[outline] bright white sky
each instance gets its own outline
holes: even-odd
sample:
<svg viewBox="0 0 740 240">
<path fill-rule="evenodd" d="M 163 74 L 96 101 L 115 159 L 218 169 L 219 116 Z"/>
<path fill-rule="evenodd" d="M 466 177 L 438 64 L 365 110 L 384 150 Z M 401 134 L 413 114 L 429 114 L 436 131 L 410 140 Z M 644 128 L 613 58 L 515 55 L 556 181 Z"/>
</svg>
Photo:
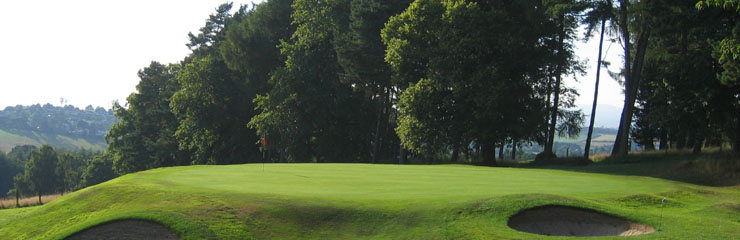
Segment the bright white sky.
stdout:
<svg viewBox="0 0 740 240">
<path fill-rule="evenodd" d="M 82 108 L 88 105 L 110 108 L 113 101 L 117 100 L 123 104 L 127 96 L 134 91 L 138 81 L 137 72 L 154 60 L 163 63 L 178 62 L 190 52 L 186 46 L 188 32 L 196 33 L 204 24 L 206 19 L 223 0 L 201 0 L 193 1 L 171 0 L 138 0 L 116 1 L 76 0 L 65 1 L 51 0 L 30 1 L 0 1 L 0 28 L 3 33 L 0 39 L 0 109 L 10 106 L 52 103 L 59 106 L 61 97 L 69 104 Z M 587 76 L 579 77 L 579 83 L 570 79 L 566 84 L 577 87 L 581 95 L 576 104 L 589 108 L 592 102 L 598 44 L 595 39 L 586 44 L 579 42 L 577 54 L 583 59 L 591 59 Z M 621 108 L 623 97 L 620 86 L 602 69 L 599 103 Z M 612 69 L 617 69 L 621 47 L 616 43 L 611 46 L 607 57 L 613 64 Z M 243 0 L 234 2 L 234 10 L 240 5 L 253 2 Z M 590 109 L 585 109 L 583 113 L 590 114 Z M 605 42 L 605 50 L 610 45 Z"/>
</svg>

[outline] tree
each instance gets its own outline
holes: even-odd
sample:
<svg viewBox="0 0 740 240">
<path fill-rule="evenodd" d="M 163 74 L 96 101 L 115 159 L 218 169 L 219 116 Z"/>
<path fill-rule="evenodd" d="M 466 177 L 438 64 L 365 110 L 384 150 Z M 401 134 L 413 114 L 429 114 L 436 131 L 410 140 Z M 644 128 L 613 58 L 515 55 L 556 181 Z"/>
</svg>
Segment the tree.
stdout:
<svg viewBox="0 0 740 240">
<path fill-rule="evenodd" d="M 24 167 L 30 158 L 31 152 L 38 147 L 31 145 L 14 146 L 7 155 L 0 153 L 0 193 L 4 194 L 14 187 L 14 181 L 13 179 L 15 175 L 20 174 L 22 175 L 24 171 Z"/>
<path fill-rule="evenodd" d="M 740 30 L 740 23 L 736 20 L 740 11 L 740 2 L 736 0 L 703 0 L 696 3 L 696 7 L 700 9 L 707 7 L 712 7 L 721 8 L 734 11 L 734 14 L 729 14 L 716 19 L 712 24 L 713 26 L 725 26 L 725 30 L 731 30 L 724 32 L 722 38 L 718 40 L 716 39 L 710 42 L 713 49 L 713 57 L 718 61 L 721 66 L 723 71 L 720 75 L 720 81 L 729 91 L 736 96 L 732 101 L 735 106 L 734 110 L 735 114 L 734 118 L 735 126 L 733 140 L 733 150 L 736 154 L 740 154 L 740 98 L 737 97 L 740 92 Z M 724 25 L 723 22 L 728 24 Z"/>
<path fill-rule="evenodd" d="M 619 0 L 620 4 L 619 12 L 618 16 L 619 20 L 618 24 L 624 51 L 624 65 L 622 72 L 625 99 L 617 135 L 615 141 L 612 156 L 622 157 L 626 156 L 628 151 L 629 134 L 632 122 L 634 106 L 641 77 L 641 73 L 644 62 L 644 58 L 651 32 L 651 26 L 649 19 L 648 9 L 650 1 L 637 2 L 633 4 L 628 0 Z M 637 33 L 637 38 L 633 40 L 632 35 L 633 31 Z M 632 41 L 636 41 L 634 48 L 633 47 Z M 632 54 L 634 50 L 634 57 Z"/>
<path fill-rule="evenodd" d="M 486 164 L 495 165 L 495 147 L 510 139 L 529 141 L 542 139 L 540 134 L 544 128 L 542 118 L 545 114 L 545 103 L 543 95 L 538 95 L 536 86 L 541 85 L 545 76 L 542 70 L 548 62 L 543 61 L 550 51 L 540 44 L 544 36 L 541 31 L 549 28 L 548 18 L 538 1 L 482 1 L 478 2 L 456 1 L 426 1 L 418 0 L 402 13 L 391 18 L 383 32 L 383 40 L 387 47 L 386 61 L 392 66 L 394 80 L 400 86 L 405 86 L 399 102 L 399 125 L 396 130 L 404 147 L 416 153 L 432 153 L 469 146 L 471 142 L 480 145 Z M 518 55 L 539 56 L 526 59 L 517 58 Z M 534 26 L 525 31 L 514 26 Z"/>
<path fill-rule="evenodd" d="M 575 59 L 572 42 L 575 38 L 575 30 L 578 26 L 578 15 L 582 12 L 586 5 L 579 1 L 567 0 L 550 0 L 542 2 L 547 8 L 555 31 L 549 41 L 552 51 L 552 58 L 548 67 L 549 78 L 554 79 L 554 86 L 547 84 L 547 92 L 548 96 L 552 95 L 553 100 L 551 106 L 547 100 L 549 107 L 549 124 L 546 141 L 543 152 L 537 157 L 543 160 L 548 160 L 555 157 L 553 150 L 554 140 L 555 134 L 558 129 L 568 129 L 571 136 L 577 135 L 580 130 L 580 122 L 582 122 L 582 115 L 578 112 L 567 111 L 563 108 L 573 107 L 572 99 L 561 99 L 561 96 L 566 97 L 570 94 L 578 95 L 575 90 L 565 88 L 562 83 L 562 79 L 563 75 L 573 74 L 584 71 Z M 563 124 L 558 125 L 559 119 L 561 119 Z"/>
<path fill-rule="evenodd" d="M 584 151 L 584 157 L 589 159 L 591 141 L 592 137 L 595 119 L 598 96 L 599 84 L 602 61 L 602 52 L 606 23 L 609 20 L 614 19 L 612 1 L 610 0 L 598 1 L 592 4 L 592 9 L 584 21 L 588 24 L 588 34 L 589 36 L 595 24 L 595 22 L 600 21 L 600 28 L 599 47 L 597 61 L 597 67 L 594 91 L 594 95 L 590 117 L 589 127 Z"/>
<path fill-rule="evenodd" d="M 225 38 L 218 49 L 229 69 L 236 71 L 256 94 L 266 94 L 269 90 L 270 73 L 284 64 L 285 58 L 278 47 L 282 41 L 288 41 L 295 30 L 291 17 L 293 10 L 292 6 L 293 0 L 271 0 L 258 4 L 250 9 L 243 7 L 234 14 L 232 22 L 225 29 Z"/>
<path fill-rule="evenodd" d="M 361 101 L 361 95 L 353 91 L 351 83 L 344 81 L 341 66 L 337 61 L 337 47 L 333 44 L 341 38 L 340 30 L 347 25 L 349 1 L 341 0 L 299 0 L 294 3 L 293 21 L 297 28 L 290 42 L 284 42 L 280 47 L 286 58 L 285 66 L 274 71 L 271 78 L 272 88 L 268 94 L 256 96 L 255 102 L 259 113 L 250 121 L 249 126 L 257 131 L 260 136 L 270 136 L 274 147 L 285 160 L 291 162 L 349 162 L 366 161 L 366 153 L 370 152 L 370 136 L 364 129 L 372 129 L 369 114 L 373 112 L 372 107 Z"/>
<path fill-rule="evenodd" d="M 216 13 L 210 15 L 205 24 L 204 27 L 200 28 L 198 34 L 188 33 L 188 35 L 190 42 L 185 45 L 193 52 L 188 58 L 202 58 L 212 54 L 213 52 L 218 51 L 219 47 L 217 43 L 223 42 L 225 35 L 225 31 L 223 31 L 226 27 L 232 16 L 229 12 L 233 6 L 232 2 L 219 5 L 216 9 Z M 184 62 L 189 62 L 188 59 Z"/>
<path fill-rule="evenodd" d="M 393 95 L 398 95 L 391 79 L 391 68 L 384 60 L 386 48 L 381 39 L 381 31 L 390 17 L 404 11 L 412 1 L 408 0 L 385 1 L 381 0 L 356 0 L 350 2 L 349 11 L 348 28 L 340 30 L 335 43 L 339 63 L 342 68 L 343 81 L 351 84 L 354 91 L 361 94 L 366 104 L 374 107 L 372 121 L 373 131 L 371 136 L 372 148 L 370 155 L 373 163 L 392 158 L 396 156 L 400 142 L 397 135 L 392 131 L 397 125 L 395 117 L 397 113 L 393 106 L 399 100 Z"/>
<path fill-rule="evenodd" d="M 72 191 L 76 190 L 80 187 L 80 183 L 82 179 L 82 174 L 87 164 L 83 158 L 82 154 L 67 153 L 63 153 L 58 155 L 58 163 L 56 169 L 56 173 L 59 178 L 60 183 L 59 184 L 61 188 L 59 189 L 63 195 L 65 191 Z"/>
<path fill-rule="evenodd" d="M 82 175 L 83 179 L 81 184 L 84 186 L 91 186 L 96 185 L 114 178 L 120 176 L 114 172 L 113 167 L 113 156 L 110 154 L 105 154 L 103 155 L 94 157 L 90 162 Z"/>
<path fill-rule="evenodd" d="M 229 68 L 222 53 L 234 50 L 235 45 L 227 40 L 227 29 L 233 29 L 232 25 L 240 23 L 227 13 L 232 4 L 224 4 L 219 7 L 216 14 L 211 16 L 199 35 L 208 36 L 205 41 L 193 39 L 191 45 L 198 46 L 188 58 L 182 72 L 176 76 L 181 87 L 173 96 L 170 106 L 179 122 L 175 135 L 179 144 L 179 149 L 191 152 L 192 164 L 229 164 L 251 162 L 257 162 L 260 156 L 257 143 L 259 138 L 254 130 L 248 128 L 247 124 L 254 114 L 252 100 L 255 95 L 255 90 L 245 76 L 242 68 L 238 68 L 239 63 L 231 62 L 236 71 Z M 240 54 L 228 54 L 230 61 L 236 61 Z M 241 16 L 245 14 L 243 9 L 238 12 Z"/>
<path fill-rule="evenodd" d="M 705 145 L 719 145 L 725 137 L 731 137 L 733 117 L 738 102 L 731 89 L 720 81 L 725 70 L 719 67 L 716 59 L 712 55 L 712 42 L 718 41 L 729 33 L 731 29 L 711 23 L 726 17 L 728 12 L 721 9 L 695 10 L 695 1 L 685 1 L 670 1 L 671 7 L 648 9 L 653 23 L 651 40 L 645 55 L 645 63 L 641 74 L 642 78 L 637 95 L 637 105 L 635 109 L 635 126 L 631 132 L 633 140 L 647 149 L 654 149 L 654 140 L 659 139 L 661 150 L 671 145 L 679 149 L 690 148 L 696 153 L 700 152 Z M 666 1 L 655 1 L 654 4 L 668 5 Z"/>
<path fill-rule="evenodd" d="M 180 149 L 193 153 L 192 159 L 194 164 L 229 164 L 249 162 L 255 162 L 259 157 L 257 145 L 258 138 L 254 131 L 246 127 L 253 114 L 250 96 L 255 95 L 243 80 L 237 77 L 218 56 L 211 56 L 201 59 L 195 59 L 185 67 L 182 73 L 177 76 L 182 87 L 173 97 L 170 106 L 179 120 L 179 125 L 175 134 L 178 140 Z"/>
<path fill-rule="evenodd" d="M 20 197 L 29 195 L 33 194 L 34 189 L 31 187 L 33 187 L 26 175 L 21 173 L 17 173 L 13 178 L 13 184 L 14 188 L 9 191 L 8 194 L 11 195 L 15 195 L 16 201 L 16 207 L 20 207 L 19 201 Z"/>
<path fill-rule="evenodd" d="M 59 189 L 58 182 L 58 178 L 55 171 L 58 160 L 55 150 L 49 145 L 44 144 L 40 149 L 31 152 L 31 157 L 25 168 L 25 173 L 27 180 L 38 195 L 39 202 L 41 205 L 41 195 L 52 193 L 58 189 Z"/>
<path fill-rule="evenodd" d="M 139 71 L 138 75 L 141 81 L 137 85 L 137 93 L 131 93 L 127 99 L 128 103 L 127 109 L 115 102 L 113 110 L 120 121 L 114 125 L 105 137 L 109 144 L 108 150 L 114 157 L 114 168 L 117 173 L 122 174 L 134 172 L 158 167 L 184 165 L 189 163 L 188 153 L 178 149 L 178 143 L 174 136 L 179 123 L 170 108 L 171 97 L 181 88 L 175 76 L 180 70 L 179 65 L 163 65 L 157 62 L 152 62 L 149 66 Z"/>
<path fill-rule="evenodd" d="M 6 154 L 0 150 L 0 192 L 0 196 L 4 196 L 7 191 L 13 187 L 13 177 L 15 174 L 15 167 L 11 165 L 7 158 Z"/>
</svg>

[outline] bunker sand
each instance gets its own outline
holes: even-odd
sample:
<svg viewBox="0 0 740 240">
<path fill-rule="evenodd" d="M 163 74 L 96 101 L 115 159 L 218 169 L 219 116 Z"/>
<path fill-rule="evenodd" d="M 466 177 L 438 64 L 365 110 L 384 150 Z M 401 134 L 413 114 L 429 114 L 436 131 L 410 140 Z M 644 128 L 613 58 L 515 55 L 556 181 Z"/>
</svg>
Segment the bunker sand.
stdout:
<svg viewBox="0 0 740 240">
<path fill-rule="evenodd" d="M 118 240 L 149 239 L 174 240 L 178 240 L 178 236 L 168 228 L 160 224 L 148 221 L 128 219 L 126 220 L 121 220 L 105 223 L 82 231 L 74 234 L 66 238 L 68 240 L 81 240 L 104 239 Z"/>
<path fill-rule="evenodd" d="M 597 212 L 592 210 L 561 206 L 543 206 L 525 210 L 511 217 L 508 223 L 509 227 L 520 231 L 544 235 L 555 236 L 631 236 L 651 233 L 655 231 L 653 227 L 640 223 L 634 222 L 621 218 Z"/>
</svg>

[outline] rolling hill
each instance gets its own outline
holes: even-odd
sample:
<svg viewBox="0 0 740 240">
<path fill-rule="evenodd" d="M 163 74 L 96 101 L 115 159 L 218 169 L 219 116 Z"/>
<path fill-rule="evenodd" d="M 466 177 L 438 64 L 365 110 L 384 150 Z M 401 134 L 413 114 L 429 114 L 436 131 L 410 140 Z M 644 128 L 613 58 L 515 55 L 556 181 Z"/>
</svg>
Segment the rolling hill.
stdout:
<svg viewBox="0 0 740 240">
<path fill-rule="evenodd" d="M 12 129 L 0 129 L 0 151 L 6 152 L 10 151 L 13 147 L 20 145 L 32 145 L 39 146 L 43 144 L 49 144 L 56 148 L 77 149 L 81 148 L 90 149 L 96 151 L 103 151 L 108 147 L 102 136 L 94 137 L 85 137 L 73 136 L 24 130 Z"/>
<path fill-rule="evenodd" d="M 107 146 L 103 137 L 117 120 L 111 110 L 89 106 L 84 109 L 80 109 L 70 105 L 60 107 L 47 104 L 42 106 L 38 105 L 7 107 L 0 112 L 0 151 L 7 152 L 15 146 L 20 145 L 36 145 L 49 144 L 57 148 L 77 149 L 82 148 L 96 150 L 104 150 Z"/>
</svg>

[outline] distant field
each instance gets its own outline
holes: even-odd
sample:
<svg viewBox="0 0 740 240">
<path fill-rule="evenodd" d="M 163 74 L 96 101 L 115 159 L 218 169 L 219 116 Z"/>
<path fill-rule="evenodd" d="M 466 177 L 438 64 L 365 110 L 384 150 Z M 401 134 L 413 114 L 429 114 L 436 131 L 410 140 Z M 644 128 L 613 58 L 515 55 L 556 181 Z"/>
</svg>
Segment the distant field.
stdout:
<svg viewBox="0 0 740 240">
<path fill-rule="evenodd" d="M 18 200 L 18 204 L 22 207 L 34 206 L 39 205 L 38 201 L 38 197 L 34 196 L 35 197 L 26 197 Z M 0 198 L 0 209 L 16 208 L 16 199 L 10 196 L 5 199 Z M 61 197 L 61 194 L 54 194 L 52 195 L 42 195 L 41 199 L 43 203 L 47 203 Z"/>
<path fill-rule="evenodd" d="M 248 164 L 244 165 L 174 167 L 157 169 L 126 175 L 114 180 L 67 195 L 40 207 L 0 210 L 0 235 L 10 239 L 59 239 L 86 228 L 111 220 L 133 218 L 153 220 L 169 226 L 183 239 L 548 239 L 564 239 L 515 231 L 507 226 L 508 217 L 524 209 L 544 205 L 567 205 L 593 209 L 647 224 L 656 228 L 657 232 L 628 239 L 740 239 L 740 187 L 708 187 L 647 177 L 586 173 L 562 170 L 477 167 L 457 165 L 415 166 L 403 165 L 333 164 Z M 597 239 L 624 239 L 624 237 L 600 237 Z M 663 197 L 668 202 L 661 206 Z"/>
<path fill-rule="evenodd" d="M 592 139 L 592 146 L 600 146 L 613 145 L 616 138 L 616 135 L 614 134 L 604 134 L 602 135 L 601 135 Z M 585 144 L 585 139 L 584 142 Z"/>
<path fill-rule="evenodd" d="M 77 149 L 81 148 L 97 150 L 101 151 L 106 149 L 107 145 L 102 137 L 99 139 L 92 139 L 61 135 L 32 132 L 32 131 L 10 129 L 0 129 L 0 151 L 6 152 L 10 151 L 13 147 L 20 145 L 34 145 L 39 146 L 43 144 L 49 144 L 55 147 L 58 147 L 70 149 Z"/>
</svg>

